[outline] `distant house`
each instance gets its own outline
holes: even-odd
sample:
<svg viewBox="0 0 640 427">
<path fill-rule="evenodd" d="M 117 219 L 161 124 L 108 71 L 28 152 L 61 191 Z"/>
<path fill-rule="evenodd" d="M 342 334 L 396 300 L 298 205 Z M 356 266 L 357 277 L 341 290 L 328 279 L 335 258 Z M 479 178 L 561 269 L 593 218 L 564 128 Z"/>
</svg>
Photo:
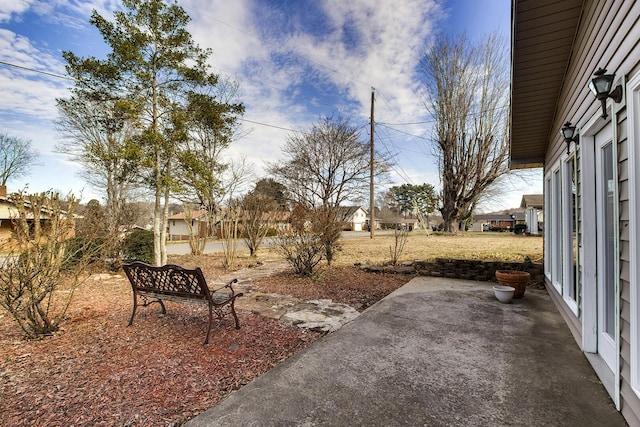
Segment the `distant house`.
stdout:
<svg viewBox="0 0 640 427">
<path fill-rule="evenodd" d="M 524 209 L 525 219 L 525 223 L 527 227 L 527 232 L 533 235 L 537 235 L 541 233 L 543 228 L 542 228 L 544 216 L 544 194 L 533 194 L 531 195 L 523 195 L 521 202 L 520 208 Z"/>
<path fill-rule="evenodd" d="M 503 212 L 495 212 L 497 213 L 478 214 L 474 215 L 472 221 L 472 230 L 480 232 L 485 231 L 512 231 L 516 223 L 516 217 L 515 215 Z"/>
<path fill-rule="evenodd" d="M 0 186 L 0 243 L 11 237 L 12 231 L 12 223 L 11 219 L 13 214 L 11 212 L 11 208 L 14 204 L 8 201 L 6 186 Z"/>
<path fill-rule="evenodd" d="M 6 186 L 0 186 L 0 244 L 4 243 L 12 237 L 14 230 L 14 222 L 18 214 L 16 207 L 7 195 Z M 40 223 L 44 225 L 50 221 L 51 216 L 51 212 L 43 208 L 40 212 Z M 34 221 L 33 216 L 28 213 L 31 212 L 31 206 L 29 202 L 25 202 L 25 207 L 27 210 L 27 222 L 31 228 Z M 80 216 L 74 216 L 68 219 L 71 221 L 75 221 Z M 75 230 L 71 229 L 69 237 L 73 237 L 75 234 Z M 62 210 L 62 216 L 66 217 L 67 213 Z"/>
<path fill-rule="evenodd" d="M 291 228 L 290 218 L 291 216 L 291 212 L 284 210 L 277 210 L 279 211 L 270 212 L 265 215 L 266 219 L 269 223 L 271 230 L 280 231 L 285 231 Z"/>
<path fill-rule="evenodd" d="M 198 211 L 193 211 L 189 216 L 184 212 L 179 213 L 168 217 L 168 240 L 173 241 L 188 240 L 190 235 L 190 226 L 193 233 L 202 238 L 207 237 L 208 233 L 209 216 L 207 210 L 200 210 Z"/>
<path fill-rule="evenodd" d="M 366 230 L 368 222 L 368 215 L 366 210 L 359 206 L 341 206 L 339 212 L 339 217 L 344 223 L 343 229 L 351 231 L 361 231 Z"/>
</svg>

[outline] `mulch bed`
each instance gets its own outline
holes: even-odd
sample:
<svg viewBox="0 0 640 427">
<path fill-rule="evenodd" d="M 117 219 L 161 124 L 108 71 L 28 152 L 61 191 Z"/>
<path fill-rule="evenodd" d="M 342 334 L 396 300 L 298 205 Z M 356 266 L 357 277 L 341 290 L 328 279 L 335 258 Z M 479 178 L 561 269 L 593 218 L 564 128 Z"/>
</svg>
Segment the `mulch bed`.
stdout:
<svg viewBox="0 0 640 427">
<path fill-rule="evenodd" d="M 320 338 L 322 333 L 306 331 L 248 312 L 240 312 L 241 330 L 235 330 L 231 319 L 213 327 L 209 345 L 202 346 L 207 323 L 206 308 L 167 302 L 167 315 L 162 316 L 156 304 L 138 311 L 133 327 L 126 327 L 131 311 L 131 292 L 127 281 L 90 281 L 79 288 L 60 331 L 52 336 L 36 341 L 26 341 L 14 320 L 4 311 L 0 312 L 0 426 L 36 425 L 41 426 L 177 426 L 205 410 L 229 394 Z M 286 294 L 305 299 L 328 298 L 364 309 L 409 280 L 406 276 L 365 273 L 354 268 L 324 268 L 311 278 L 301 278 L 285 273 L 258 280 L 253 284 L 264 292 Z M 207 277 L 221 273 L 209 258 L 179 261 L 201 265 Z"/>
</svg>

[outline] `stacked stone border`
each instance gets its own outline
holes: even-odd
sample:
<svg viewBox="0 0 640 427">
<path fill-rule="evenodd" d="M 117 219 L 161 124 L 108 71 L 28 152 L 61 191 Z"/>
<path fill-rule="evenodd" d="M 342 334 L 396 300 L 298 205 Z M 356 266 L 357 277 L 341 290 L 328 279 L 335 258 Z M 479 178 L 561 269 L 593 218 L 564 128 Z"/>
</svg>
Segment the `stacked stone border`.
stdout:
<svg viewBox="0 0 640 427">
<path fill-rule="evenodd" d="M 435 261 L 429 261 L 417 260 L 405 262 L 398 266 L 375 266 L 363 264 L 356 264 L 361 270 L 372 272 L 380 272 L 439 277 L 455 279 L 462 279 L 482 281 L 495 281 L 495 272 L 498 270 L 516 270 L 529 272 L 531 276 L 531 283 L 544 283 L 544 271 L 543 264 L 529 261 L 519 262 L 513 262 L 478 260 L 442 258 L 436 258 Z"/>
</svg>

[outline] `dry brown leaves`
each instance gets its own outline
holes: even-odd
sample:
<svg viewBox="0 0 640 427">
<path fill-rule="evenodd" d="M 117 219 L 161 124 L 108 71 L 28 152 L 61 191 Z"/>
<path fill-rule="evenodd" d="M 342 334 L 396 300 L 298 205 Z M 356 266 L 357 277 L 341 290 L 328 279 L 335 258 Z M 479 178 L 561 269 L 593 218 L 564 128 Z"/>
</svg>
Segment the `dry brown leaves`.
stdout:
<svg viewBox="0 0 640 427">
<path fill-rule="evenodd" d="M 207 324 L 207 308 L 167 302 L 167 315 L 162 316 L 157 304 L 139 309 L 133 327 L 127 327 L 132 305 L 131 289 L 123 277 L 87 282 L 78 289 L 60 332 L 39 341 L 24 341 L 20 329 L 5 311 L 0 314 L 0 426 L 36 425 L 41 426 L 139 426 L 178 425 L 202 412 L 226 396 L 319 338 L 323 334 L 301 330 L 249 312 L 240 312 L 241 330 L 235 330 L 230 319 L 214 325 L 208 346 L 202 346 Z M 258 280 L 253 284 L 264 292 L 286 294 L 305 299 L 328 298 L 364 309 L 409 280 L 406 276 L 364 273 L 354 268 L 322 268 L 311 278 L 296 277 L 288 273 Z M 218 263 L 207 257 L 192 259 L 183 257 L 175 262 L 187 266 L 201 265 L 208 279 L 221 273 Z"/>
<path fill-rule="evenodd" d="M 379 273 L 368 273 L 353 267 L 339 267 L 335 268 L 321 267 L 312 277 L 298 277 L 289 272 L 278 273 L 266 278 L 262 278 L 254 282 L 254 286 L 263 292 L 287 295 L 306 300 L 317 299 L 330 299 L 336 302 L 350 305 L 359 310 L 365 309 L 408 282 L 412 278 L 406 275 Z"/>
</svg>

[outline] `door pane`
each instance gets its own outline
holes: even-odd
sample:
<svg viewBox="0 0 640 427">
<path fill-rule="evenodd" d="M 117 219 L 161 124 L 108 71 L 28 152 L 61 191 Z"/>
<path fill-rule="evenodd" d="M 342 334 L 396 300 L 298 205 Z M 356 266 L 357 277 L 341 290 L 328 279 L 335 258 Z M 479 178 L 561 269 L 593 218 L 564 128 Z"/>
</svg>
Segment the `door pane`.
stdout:
<svg viewBox="0 0 640 427">
<path fill-rule="evenodd" d="M 566 289 L 568 291 L 566 296 L 575 301 L 577 300 L 577 282 L 578 256 L 578 246 L 576 224 L 577 226 L 577 180 L 575 168 L 575 161 L 572 157 L 566 164 L 566 177 L 568 184 L 569 193 L 568 198 L 569 206 L 566 207 L 570 213 L 567 217 L 566 232 L 571 236 L 570 241 L 570 249 L 572 261 Z"/>
<path fill-rule="evenodd" d="M 562 217 L 563 207 L 562 202 L 563 198 L 562 193 L 562 183 L 560 170 L 556 170 L 553 175 L 554 195 L 554 202 L 553 207 L 554 209 L 553 216 L 554 246 L 552 251 L 554 262 L 554 267 L 552 273 L 552 278 L 555 283 L 559 285 L 561 290 L 563 283 L 563 264 L 564 260 L 563 253 L 563 230 Z"/>
<path fill-rule="evenodd" d="M 615 312 L 614 314 L 615 300 L 615 288 L 614 284 L 615 276 L 615 223 L 614 212 L 615 189 L 613 155 L 613 144 L 609 144 L 602 148 L 602 162 L 601 166 L 603 175 L 601 192 L 603 199 L 603 220 L 604 224 L 603 247 L 603 264 L 604 268 L 602 284 L 604 288 L 603 290 L 604 332 L 614 337 Z"/>
</svg>

